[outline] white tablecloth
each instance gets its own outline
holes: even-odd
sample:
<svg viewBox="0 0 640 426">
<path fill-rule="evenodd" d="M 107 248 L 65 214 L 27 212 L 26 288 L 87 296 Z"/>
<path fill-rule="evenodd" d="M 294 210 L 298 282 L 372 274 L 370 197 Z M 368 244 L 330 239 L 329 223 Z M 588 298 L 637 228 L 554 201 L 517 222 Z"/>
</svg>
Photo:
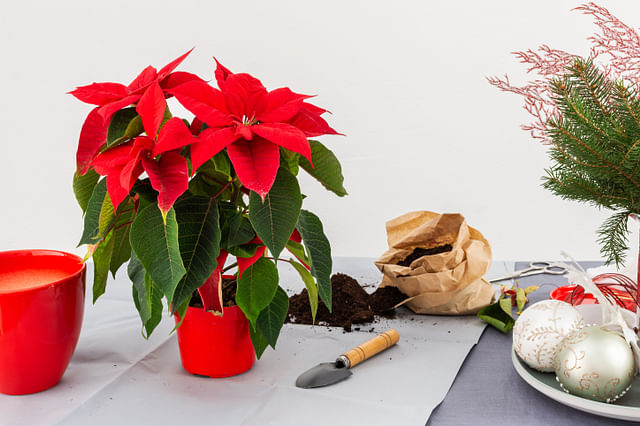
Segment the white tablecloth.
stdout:
<svg viewBox="0 0 640 426">
<path fill-rule="evenodd" d="M 0 396 L 0 426 L 73 425 L 177 425 L 185 423 L 220 425 L 340 425 L 344 424 L 391 425 L 424 425 L 432 411 L 444 398 L 468 352 L 477 342 L 485 325 L 473 316 L 455 317 L 414 315 L 403 307 L 395 319 L 383 320 L 350 333 L 322 326 L 284 325 L 276 351 L 268 349 L 249 372 L 231 378 L 215 379 L 192 376 L 182 369 L 175 334 L 170 334 L 174 324 L 168 313 L 148 341 L 141 336 L 141 325 L 130 296 L 131 288 L 125 273 L 108 283 L 108 290 L 95 305 L 91 305 L 89 289 L 83 329 L 75 354 L 60 384 L 44 392 L 25 396 Z M 320 362 L 333 361 L 337 355 L 389 328 L 397 328 L 401 341 L 393 348 L 354 368 L 352 377 L 332 386 L 314 389 L 299 389 L 293 385 L 297 376 Z M 336 258 L 333 271 L 348 273 L 373 292 L 381 277 L 370 258 Z M 303 285 L 292 269 L 285 265 L 280 268 L 282 286 L 291 294 L 300 291 Z M 495 262 L 488 277 L 513 271 L 513 262 Z M 92 281 L 89 273 L 88 288 Z"/>
</svg>

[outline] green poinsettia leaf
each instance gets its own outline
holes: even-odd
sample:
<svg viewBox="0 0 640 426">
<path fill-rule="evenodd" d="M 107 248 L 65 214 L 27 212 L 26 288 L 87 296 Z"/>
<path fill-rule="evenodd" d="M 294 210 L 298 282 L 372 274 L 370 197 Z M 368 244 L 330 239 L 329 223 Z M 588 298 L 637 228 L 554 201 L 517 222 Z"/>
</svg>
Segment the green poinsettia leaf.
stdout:
<svg viewBox="0 0 640 426">
<path fill-rule="evenodd" d="M 277 340 L 287 315 L 289 307 L 289 300 L 285 291 L 281 288 L 277 287 L 276 292 L 271 302 L 259 314 L 256 325 L 257 330 L 265 337 L 270 346 L 275 349 Z"/>
<path fill-rule="evenodd" d="M 280 147 L 280 165 L 284 167 L 288 170 L 295 176 L 297 176 L 299 172 L 299 160 L 300 154 L 288 150 Z"/>
<path fill-rule="evenodd" d="M 218 204 L 220 220 L 221 236 L 221 248 L 226 250 L 229 246 L 229 239 L 230 223 L 232 218 L 238 214 L 242 214 L 238 211 L 238 207 L 232 203 L 227 201 L 219 201 Z"/>
<path fill-rule="evenodd" d="M 137 112 L 135 107 L 128 107 L 120 110 L 115 113 L 112 118 L 107 131 L 107 147 L 111 147 L 137 136 L 141 134 L 144 130 L 141 119 Z"/>
<path fill-rule="evenodd" d="M 302 279 L 304 283 L 307 290 L 312 316 L 312 322 L 315 323 L 315 319 L 318 307 L 318 288 L 316 283 L 312 275 L 308 269 L 303 265 L 299 263 L 292 259 L 290 259 L 290 263 L 298 273 Z"/>
<path fill-rule="evenodd" d="M 228 177 L 231 175 L 231 164 L 225 149 L 214 156 L 212 160 L 216 171 Z"/>
<path fill-rule="evenodd" d="M 347 192 L 343 185 L 344 178 L 342 174 L 342 168 L 336 156 L 331 151 L 318 141 L 313 140 L 309 140 L 311 148 L 311 158 L 313 162 L 313 167 L 306 158 L 299 156 L 299 165 L 308 173 L 321 183 L 324 187 L 341 197 L 347 195 Z"/>
<path fill-rule="evenodd" d="M 201 174 L 199 174 L 189 181 L 189 191 L 191 194 L 206 197 L 214 197 L 222 189 L 224 185 L 210 180 L 206 178 Z M 226 190 L 223 195 L 228 195 Z"/>
<path fill-rule="evenodd" d="M 317 279 L 319 296 L 327 308 L 331 311 L 331 305 L 332 301 L 331 297 L 331 284 L 330 277 L 332 269 L 331 249 L 329 241 L 324 233 L 322 224 L 319 218 L 312 213 L 306 210 L 301 210 L 297 226 L 303 241 L 308 250 L 311 263 L 311 274 Z"/>
<path fill-rule="evenodd" d="M 252 328 L 256 328 L 256 322 L 261 311 L 267 307 L 273 299 L 278 287 L 278 272 L 275 264 L 264 258 L 260 258 L 243 272 L 237 283 L 236 302 L 245 314 L 252 326 Z"/>
<path fill-rule="evenodd" d="M 478 318 L 486 322 L 495 328 L 504 333 L 508 332 L 513 328 L 515 321 L 511 313 L 511 298 L 501 298 L 500 300 L 481 309 L 477 314 Z M 504 309 L 507 308 L 507 302 L 508 304 L 508 311 Z"/>
<path fill-rule="evenodd" d="M 73 189 L 76 199 L 84 214 L 86 212 L 87 206 L 100 177 L 93 169 L 89 169 L 84 175 L 79 175 L 75 171 L 73 179 Z"/>
<path fill-rule="evenodd" d="M 518 310 L 518 314 L 520 314 L 524 308 L 525 305 L 528 299 L 527 298 L 525 293 L 525 289 L 519 287 L 516 291 L 516 301 Z"/>
<path fill-rule="evenodd" d="M 135 216 L 135 201 L 129 196 L 121 205 L 117 214 L 113 229 L 111 232 L 114 246 L 110 267 L 111 272 L 114 277 L 121 265 L 128 261 L 131 256 L 130 233 L 131 224 Z"/>
<path fill-rule="evenodd" d="M 230 164 L 225 152 L 220 152 L 212 159 L 204 163 L 199 167 L 195 176 L 189 183 L 189 190 L 192 194 L 220 198 L 228 198 L 232 195 L 234 187 L 230 183 L 232 179 L 231 177 Z"/>
<path fill-rule="evenodd" d="M 257 357 L 259 360 L 266 349 L 269 345 L 267 339 L 261 334 L 259 330 L 255 330 L 249 326 L 250 336 Z"/>
<path fill-rule="evenodd" d="M 103 204 L 107 194 L 106 183 L 106 179 L 101 179 L 95 187 L 88 202 L 84 218 L 84 226 L 83 233 L 78 246 L 85 244 L 95 244 L 102 240 L 103 236 L 100 236 L 100 214 L 102 210 Z"/>
<path fill-rule="evenodd" d="M 179 233 L 179 246 L 182 259 L 186 272 L 184 276 L 178 284 L 173 299 L 174 309 L 180 306 L 185 300 L 189 300 L 193 292 L 199 288 L 213 272 L 217 265 L 216 260 L 220 251 L 220 234 L 218 208 L 214 199 L 196 196 L 188 196 L 180 199 L 174 204 Z"/>
<path fill-rule="evenodd" d="M 151 318 L 151 310 L 149 306 L 146 302 L 145 287 L 145 279 L 146 271 L 135 254 L 135 252 L 132 252 L 130 260 L 127 266 L 127 274 L 132 283 L 132 287 L 134 292 L 134 302 L 138 311 L 143 324 Z"/>
<path fill-rule="evenodd" d="M 125 264 L 130 258 L 132 252 L 129 240 L 130 236 L 130 224 L 113 231 L 113 236 L 112 238 L 114 246 L 110 266 L 110 271 L 114 279 L 117 272 L 123 264 Z"/>
<path fill-rule="evenodd" d="M 197 175 L 206 178 L 211 183 L 214 181 L 221 185 L 225 184 L 231 181 L 231 164 L 224 150 L 212 158 L 201 165 L 197 171 Z"/>
<path fill-rule="evenodd" d="M 161 123 L 160 129 L 163 125 L 173 117 L 173 116 L 170 110 L 169 106 L 165 101 L 165 107 L 163 119 Z M 188 123 L 189 122 L 185 123 L 187 126 L 188 128 Z"/>
<path fill-rule="evenodd" d="M 229 219 L 229 232 L 227 242 L 228 246 L 239 246 L 247 243 L 256 237 L 251 223 L 248 218 L 240 213 L 237 213 Z"/>
<path fill-rule="evenodd" d="M 513 305 L 511 297 L 505 297 L 503 294 L 499 299 L 498 301 L 499 305 L 503 311 L 504 312 L 508 315 L 512 317 L 513 315 L 512 316 Z"/>
<path fill-rule="evenodd" d="M 133 284 L 132 291 L 134 302 L 142 322 L 144 331 L 143 336 L 147 339 L 161 321 L 163 308 L 162 299 L 163 295 L 161 289 L 152 281 L 142 265 L 135 255 L 134 252 L 128 266 L 128 274 Z"/>
<path fill-rule="evenodd" d="M 146 302 L 150 308 L 150 317 L 144 324 L 144 328 L 147 333 L 142 335 L 148 340 L 149 337 L 160 322 L 162 318 L 163 306 L 162 300 L 163 292 L 156 283 L 151 280 L 149 274 L 145 274 L 145 296 Z"/>
<path fill-rule="evenodd" d="M 98 236 L 102 236 L 106 235 L 113 224 L 115 220 L 115 214 L 111 200 L 108 194 L 106 194 L 101 207 L 98 219 L 98 227 L 99 231 Z"/>
<path fill-rule="evenodd" d="M 144 179 L 139 180 L 135 183 L 132 189 L 134 193 L 138 194 L 139 198 L 139 203 L 138 210 L 142 210 L 149 205 L 153 204 L 157 204 L 158 193 L 152 186 L 148 177 Z"/>
<path fill-rule="evenodd" d="M 247 244 L 240 246 L 230 246 L 225 249 L 232 255 L 238 257 L 244 257 L 246 258 L 254 256 L 259 246 L 258 244 Z"/>
<path fill-rule="evenodd" d="M 94 267 L 93 298 L 93 303 L 95 303 L 100 296 L 105 292 L 113 251 L 114 245 L 112 234 L 109 234 L 97 247 L 92 256 Z"/>
<path fill-rule="evenodd" d="M 263 202 L 258 194 L 252 191 L 250 195 L 249 218 L 257 235 L 264 243 L 275 259 L 280 255 L 296 226 L 302 203 L 302 199 L 299 186 L 296 177 L 284 168 L 280 168 L 273 185 Z"/>
<path fill-rule="evenodd" d="M 186 300 L 176 308 L 174 306 L 174 310 L 173 314 L 178 316 L 179 320 L 176 324 L 174 328 L 172 329 L 172 333 L 178 329 L 182 324 L 185 318 L 186 313 L 190 303 L 190 300 Z"/>
<path fill-rule="evenodd" d="M 178 239 L 178 225 L 176 219 L 175 211 L 172 207 L 167 213 L 165 222 L 157 205 L 151 204 L 138 212 L 130 230 L 130 243 L 138 258 L 151 278 L 162 290 L 170 305 L 175 289 L 186 272 L 180 253 Z"/>
<path fill-rule="evenodd" d="M 291 240 L 288 241 L 286 246 L 287 250 L 307 265 L 311 266 L 311 261 L 308 256 L 304 246 L 300 243 Z"/>
</svg>

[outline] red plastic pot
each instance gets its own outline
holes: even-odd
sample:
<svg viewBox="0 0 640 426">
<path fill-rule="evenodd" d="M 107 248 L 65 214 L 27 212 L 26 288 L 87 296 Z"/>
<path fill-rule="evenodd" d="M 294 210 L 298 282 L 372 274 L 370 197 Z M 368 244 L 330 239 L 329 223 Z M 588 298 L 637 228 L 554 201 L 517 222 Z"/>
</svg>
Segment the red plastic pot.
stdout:
<svg viewBox="0 0 640 426">
<path fill-rule="evenodd" d="M 236 375 L 249 370 L 255 362 L 256 354 L 250 337 L 248 320 L 239 306 L 224 308 L 223 316 L 219 317 L 201 308 L 188 307 L 184 320 L 177 330 L 177 335 L 182 364 L 185 370 L 193 374 L 218 378 Z M 178 325 L 180 319 L 177 314 L 173 317 Z"/>
<path fill-rule="evenodd" d="M 51 250 L 18 250 L 0 252 L 0 393 L 18 395 L 43 391 L 57 384 L 65 372 L 76 346 L 81 328 L 84 309 L 85 281 L 86 268 L 81 259 L 75 255 Z"/>
</svg>

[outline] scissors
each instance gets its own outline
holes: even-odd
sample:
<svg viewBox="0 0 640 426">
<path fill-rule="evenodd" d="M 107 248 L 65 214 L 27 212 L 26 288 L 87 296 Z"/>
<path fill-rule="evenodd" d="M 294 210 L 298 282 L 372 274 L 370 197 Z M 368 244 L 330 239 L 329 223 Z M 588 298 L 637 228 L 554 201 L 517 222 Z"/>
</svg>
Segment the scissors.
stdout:
<svg viewBox="0 0 640 426">
<path fill-rule="evenodd" d="M 529 268 L 528 268 L 513 272 L 512 274 L 489 280 L 490 283 L 517 278 L 540 274 L 563 275 L 568 272 L 567 268 L 562 264 L 543 261 L 537 261 L 531 262 Z"/>
</svg>

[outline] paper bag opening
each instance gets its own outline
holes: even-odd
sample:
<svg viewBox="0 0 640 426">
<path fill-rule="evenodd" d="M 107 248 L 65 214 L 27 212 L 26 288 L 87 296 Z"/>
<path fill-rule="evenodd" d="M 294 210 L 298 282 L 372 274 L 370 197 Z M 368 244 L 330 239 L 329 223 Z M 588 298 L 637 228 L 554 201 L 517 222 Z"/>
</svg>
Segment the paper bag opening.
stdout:
<svg viewBox="0 0 640 426">
<path fill-rule="evenodd" d="M 459 214 L 440 214 L 427 211 L 411 212 L 389 221 L 386 226 L 389 249 L 374 262 L 383 275 L 381 286 L 395 286 L 409 297 L 403 303 L 416 313 L 446 315 L 473 314 L 483 307 L 491 303 L 494 295 L 493 287 L 483 277 L 491 265 L 491 248 L 488 242 L 480 232 L 467 225 L 465 218 Z"/>
</svg>

